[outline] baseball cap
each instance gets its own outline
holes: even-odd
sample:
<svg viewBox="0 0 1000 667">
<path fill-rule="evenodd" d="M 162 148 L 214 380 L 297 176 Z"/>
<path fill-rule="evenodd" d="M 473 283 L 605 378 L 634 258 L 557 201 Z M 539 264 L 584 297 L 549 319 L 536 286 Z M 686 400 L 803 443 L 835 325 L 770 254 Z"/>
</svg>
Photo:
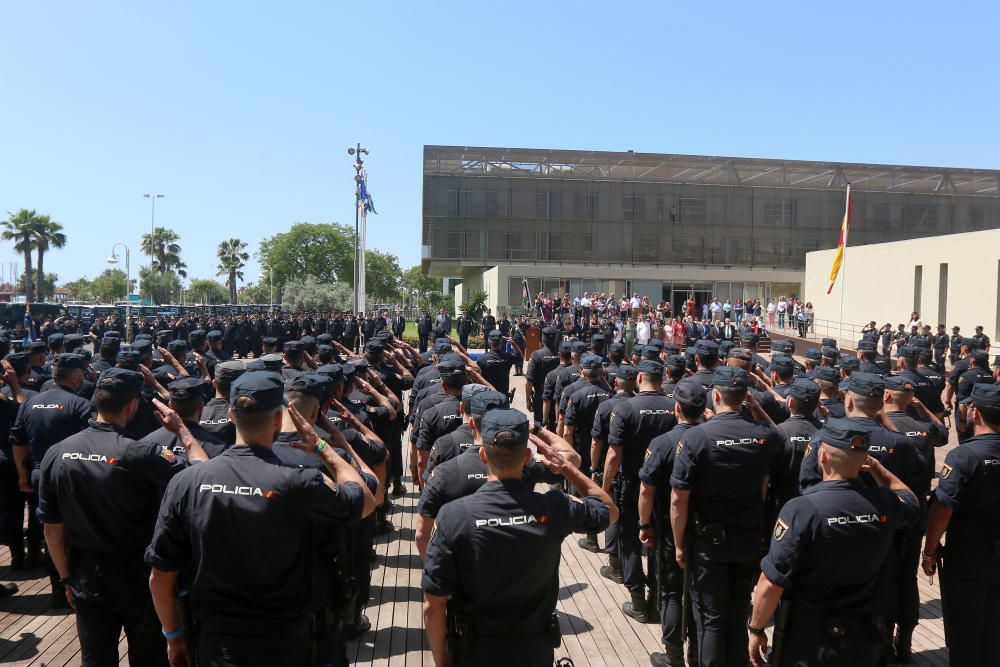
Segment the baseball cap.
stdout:
<svg viewBox="0 0 1000 667">
<path fill-rule="evenodd" d="M 96 382 L 96 389 L 118 394 L 138 394 L 143 386 L 144 380 L 142 374 L 131 370 L 120 368 L 109 368 L 103 372 Z"/>
<path fill-rule="evenodd" d="M 86 361 L 82 355 L 73 353 L 62 353 L 57 355 L 54 361 L 54 366 L 64 369 L 84 369 L 86 366 Z"/>
<path fill-rule="evenodd" d="M 634 366 L 627 364 L 622 364 L 617 367 L 616 374 L 616 378 L 624 380 L 633 380 L 637 378 L 638 369 Z"/>
<path fill-rule="evenodd" d="M 571 351 L 575 354 L 581 354 L 581 355 L 587 351 L 588 347 L 587 343 L 583 341 L 573 341 L 571 344 Z"/>
<path fill-rule="evenodd" d="M 870 397 L 877 397 L 882 395 L 885 390 L 885 382 L 883 378 L 873 373 L 856 372 L 848 379 L 846 389 L 850 392 L 861 396 Z"/>
<path fill-rule="evenodd" d="M 438 371 L 442 379 L 452 377 L 459 377 L 466 374 L 465 362 L 458 354 L 447 354 L 440 358 L 437 367 Z"/>
<path fill-rule="evenodd" d="M 169 352 L 173 353 L 178 352 L 185 352 L 189 349 L 186 341 L 177 339 L 171 341 L 167 344 L 167 348 Z"/>
<path fill-rule="evenodd" d="M 434 343 L 433 351 L 437 354 L 443 354 L 451 352 L 452 348 L 452 344 L 450 340 L 446 338 L 437 338 Z"/>
<path fill-rule="evenodd" d="M 826 347 L 838 348 L 838 340 L 828 337 L 821 340 L 821 346 Z"/>
<path fill-rule="evenodd" d="M 222 332 L 218 330 L 210 330 L 206 335 L 207 340 L 214 342 L 222 340 L 223 336 Z"/>
<path fill-rule="evenodd" d="M 283 346 L 283 350 L 285 353 L 302 351 L 304 347 L 303 343 L 299 340 L 293 340 L 291 341 L 286 341 Z"/>
<path fill-rule="evenodd" d="M 677 402 L 689 407 L 698 408 L 704 408 L 707 403 L 707 393 L 702 385 L 697 382 L 690 380 L 681 380 L 674 388 L 673 393 L 673 397 Z"/>
<path fill-rule="evenodd" d="M 317 373 L 310 373 L 297 376 L 286 382 L 285 387 L 285 391 L 302 393 L 315 398 L 321 401 L 325 399 L 328 394 L 332 389 L 333 382 L 331 378 L 326 375 Z"/>
<path fill-rule="evenodd" d="M 216 365 L 215 370 L 215 378 L 222 380 L 232 380 L 243 374 L 246 370 L 244 363 L 239 361 L 230 360 Z"/>
<path fill-rule="evenodd" d="M 542 336 L 553 337 L 557 335 L 558 333 L 557 329 L 551 326 L 547 326 L 542 329 L 541 334 Z"/>
<path fill-rule="evenodd" d="M 820 393 L 820 389 L 818 385 L 811 380 L 804 378 L 797 378 L 792 383 L 788 391 L 788 395 L 800 401 L 807 401 L 818 397 Z"/>
<path fill-rule="evenodd" d="M 480 392 L 488 391 L 488 388 L 484 385 L 476 383 L 468 383 L 463 386 L 462 389 L 461 399 L 463 402 L 471 400 L 472 396 Z"/>
<path fill-rule="evenodd" d="M 867 451 L 870 432 L 854 420 L 847 418 L 831 418 L 826 423 L 813 437 L 823 444 L 846 451 Z"/>
<path fill-rule="evenodd" d="M 204 399 L 204 394 L 206 382 L 200 378 L 190 377 L 183 377 L 170 382 L 167 387 L 170 393 L 172 399 L 182 401 L 197 398 Z"/>
<path fill-rule="evenodd" d="M 829 382 L 837 385 L 840 381 L 840 374 L 836 369 L 829 367 L 818 367 L 813 371 L 812 376 L 813 380 Z"/>
<path fill-rule="evenodd" d="M 504 336 L 501 331 L 496 329 L 490 331 L 487 335 L 487 339 L 494 340 L 500 339 Z"/>
<path fill-rule="evenodd" d="M 747 372 L 743 369 L 738 367 L 720 366 L 713 371 L 712 386 L 714 387 L 738 389 L 746 389 L 748 386 L 748 381 Z"/>
<path fill-rule="evenodd" d="M 643 359 L 637 366 L 637 372 L 650 375 L 656 376 L 658 377 L 663 375 L 663 364 L 650 359 Z"/>
<path fill-rule="evenodd" d="M 975 383 L 969 396 L 961 401 L 962 404 L 970 405 L 974 405 L 978 407 L 1000 407 L 1000 384 L 992 383 Z"/>
<path fill-rule="evenodd" d="M 527 417 L 519 411 L 510 409 L 493 409 L 482 416 L 479 429 L 484 443 L 496 446 L 515 446 L 527 443 L 529 431 Z"/>
<path fill-rule="evenodd" d="M 344 380 L 344 372 L 343 367 L 339 364 L 327 364 L 317 367 L 316 373 L 324 375 L 330 378 L 334 382 L 339 382 Z"/>
<path fill-rule="evenodd" d="M 238 413 L 252 413 L 272 410 L 286 404 L 284 397 L 284 386 L 280 375 L 267 371 L 254 371 L 245 373 L 232 383 L 230 393 L 230 404 Z M 251 399 L 250 405 L 237 407 L 237 400 L 243 397 Z"/>
<path fill-rule="evenodd" d="M 914 388 L 914 385 L 912 381 L 898 375 L 891 375 L 883 378 L 886 389 L 890 391 L 898 391 L 913 392 Z"/>
<path fill-rule="evenodd" d="M 588 354 L 581 357 L 581 366 L 586 370 L 596 370 L 603 367 L 603 359 L 598 355 Z"/>
<path fill-rule="evenodd" d="M 470 399 L 470 411 L 473 416 L 481 417 L 491 410 L 498 409 L 509 409 L 509 402 L 506 396 L 502 393 L 489 390 L 476 392 Z"/>
</svg>

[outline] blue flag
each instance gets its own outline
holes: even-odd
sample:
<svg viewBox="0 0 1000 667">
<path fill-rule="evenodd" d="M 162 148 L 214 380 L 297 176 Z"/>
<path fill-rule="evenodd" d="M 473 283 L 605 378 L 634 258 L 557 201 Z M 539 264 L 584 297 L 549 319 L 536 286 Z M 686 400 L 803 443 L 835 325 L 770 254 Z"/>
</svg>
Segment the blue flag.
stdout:
<svg viewBox="0 0 1000 667">
<path fill-rule="evenodd" d="M 25 330 L 24 341 L 24 346 L 34 341 L 33 322 L 30 313 L 30 306 L 26 304 L 26 309 L 23 321 L 23 325 Z"/>
<path fill-rule="evenodd" d="M 366 179 L 363 179 L 360 185 L 359 206 L 364 206 L 364 211 L 378 214 L 374 207 L 373 200 L 367 189 Z"/>
</svg>

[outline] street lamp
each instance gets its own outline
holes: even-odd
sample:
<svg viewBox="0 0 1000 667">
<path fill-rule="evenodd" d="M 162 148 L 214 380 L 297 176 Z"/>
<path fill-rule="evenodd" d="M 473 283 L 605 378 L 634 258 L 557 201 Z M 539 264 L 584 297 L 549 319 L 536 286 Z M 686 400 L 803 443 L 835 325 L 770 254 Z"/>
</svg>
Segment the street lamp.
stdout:
<svg viewBox="0 0 1000 667">
<path fill-rule="evenodd" d="M 119 259 L 115 252 L 116 248 L 120 247 L 124 249 L 125 259 L 126 287 L 126 342 L 131 344 L 131 301 L 129 297 L 131 293 L 130 268 L 130 251 L 127 245 L 121 242 L 117 242 L 113 245 L 111 255 L 106 259 L 107 263 L 114 265 L 119 264 Z"/>
<path fill-rule="evenodd" d="M 149 247 L 150 251 L 150 265 L 152 265 L 153 257 L 153 240 L 155 233 L 155 201 L 159 198 L 164 198 L 164 194 L 153 194 L 147 193 L 142 196 L 151 200 L 151 230 Z"/>
</svg>

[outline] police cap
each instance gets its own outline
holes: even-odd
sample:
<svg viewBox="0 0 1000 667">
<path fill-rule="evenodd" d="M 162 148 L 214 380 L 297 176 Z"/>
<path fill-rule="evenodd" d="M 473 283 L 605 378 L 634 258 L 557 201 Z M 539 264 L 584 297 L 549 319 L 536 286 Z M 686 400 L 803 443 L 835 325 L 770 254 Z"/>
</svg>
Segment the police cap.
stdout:
<svg viewBox="0 0 1000 667">
<path fill-rule="evenodd" d="M 650 375 L 658 377 L 662 377 L 663 373 L 663 364 L 660 363 L 651 359 L 644 359 L 636 367 L 638 372 L 646 375 Z"/>
<path fill-rule="evenodd" d="M 192 377 L 181 377 L 168 384 L 167 389 L 169 390 L 171 398 L 178 401 L 185 401 L 197 398 L 204 400 L 206 382 L 200 378 Z"/>
<path fill-rule="evenodd" d="M 861 351 L 876 351 L 876 345 L 875 341 L 868 339 L 862 339 L 857 342 L 856 350 Z"/>
<path fill-rule="evenodd" d="M 168 384 L 177 378 L 176 372 L 173 366 L 166 364 L 164 364 L 152 370 L 152 374 L 157 380 L 159 382 L 164 385 Z"/>
<path fill-rule="evenodd" d="M 293 340 L 291 341 L 286 341 L 283 346 L 283 350 L 285 353 L 302 351 L 305 348 L 301 340 Z"/>
<path fill-rule="evenodd" d="M 367 360 L 363 358 L 353 358 L 347 362 L 347 365 L 354 367 L 358 372 L 365 371 L 369 368 L 369 364 Z"/>
<path fill-rule="evenodd" d="M 733 342 L 729 340 L 723 340 L 719 345 L 719 356 L 722 358 L 727 358 L 730 352 L 735 346 Z"/>
<path fill-rule="evenodd" d="M 612 342 L 608 347 L 608 352 L 616 354 L 619 353 L 624 353 L 625 349 L 625 344 L 618 342 Z"/>
<path fill-rule="evenodd" d="M 488 340 L 497 340 L 502 339 L 503 335 L 501 331 L 497 329 L 492 329 L 487 335 Z"/>
<path fill-rule="evenodd" d="M 215 342 L 219 341 L 223 339 L 223 333 L 218 330 L 210 330 L 206 335 L 206 339 L 211 342 Z"/>
<path fill-rule="evenodd" d="M 820 443 L 846 451 L 867 451 L 869 436 L 869 431 L 853 419 L 845 418 L 831 418 L 826 423 L 814 436 Z"/>
<path fill-rule="evenodd" d="M 256 371 L 261 371 L 266 370 L 265 364 L 259 359 L 255 359 L 247 362 L 245 366 L 245 371 L 249 372 Z"/>
<path fill-rule="evenodd" d="M 821 351 L 822 358 L 835 362 L 839 359 L 840 355 L 839 350 L 834 347 L 824 346 Z"/>
<path fill-rule="evenodd" d="M 243 374 L 232 383 L 230 391 L 230 404 L 237 413 L 251 413 L 262 412 L 275 409 L 286 404 L 284 397 L 284 386 L 280 375 L 267 371 L 254 371 Z M 249 401 L 238 401 L 243 397 L 251 399 Z"/>
<path fill-rule="evenodd" d="M 599 344 L 605 344 L 606 340 L 605 336 L 601 334 L 595 334 L 591 336 L 591 341 L 592 345 L 596 347 Z"/>
<path fill-rule="evenodd" d="M 668 356 L 664 364 L 665 368 L 677 370 L 686 368 L 687 364 L 685 357 L 677 354 L 673 354 Z"/>
<path fill-rule="evenodd" d="M 243 374 L 247 369 L 243 362 L 232 360 L 216 364 L 215 371 L 215 378 L 219 380 L 233 380 Z"/>
<path fill-rule="evenodd" d="M 635 380 L 637 376 L 638 370 L 636 367 L 629 364 L 622 364 L 617 367 L 616 374 L 616 379 L 627 380 Z"/>
<path fill-rule="evenodd" d="M 61 353 L 55 357 L 54 366 L 61 369 L 84 369 L 86 366 L 86 361 L 82 355 L 74 353 Z"/>
<path fill-rule="evenodd" d="M 444 354 L 448 353 L 452 351 L 452 344 L 450 340 L 446 338 L 436 338 L 434 344 L 433 349 L 434 353 L 439 354 Z"/>
<path fill-rule="evenodd" d="M 645 346 L 641 344 L 634 344 L 632 351 L 632 356 L 642 357 Z"/>
<path fill-rule="evenodd" d="M 528 440 L 529 430 L 527 417 L 519 411 L 510 409 L 494 409 L 482 416 L 479 429 L 482 435 L 483 442 L 489 445 L 509 447 L 526 444 Z"/>
<path fill-rule="evenodd" d="M 572 352 L 572 343 L 569 339 L 563 338 L 559 343 L 557 348 L 557 352 L 563 354 Z"/>
<path fill-rule="evenodd" d="M 273 347 L 277 345 L 277 338 L 273 337 L 264 337 L 260 340 L 262 340 L 262 346 Z"/>
<path fill-rule="evenodd" d="M 837 339 L 827 337 L 822 339 L 821 342 L 822 347 L 827 347 L 838 348 L 838 343 Z"/>
<path fill-rule="evenodd" d="M 589 371 L 601 369 L 603 366 L 603 360 L 599 355 L 587 354 L 582 357 L 580 363 L 584 370 L 588 370 Z"/>
<path fill-rule="evenodd" d="M 503 409 L 505 410 L 509 408 L 509 402 L 506 396 L 502 393 L 490 390 L 476 392 L 470 399 L 470 411 L 472 416 L 481 417 L 491 410 L 498 409 Z"/>
<path fill-rule="evenodd" d="M 372 354 L 376 354 L 383 353 L 385 349 L 385 344 L 380 340 L 374 339 L 368 341 L 365 345 L 365 351 Z"/>
<path fill-rule="evenodd" d="M 587 352 L 588 346 L 586 342 L 577 340 L 571 343 L 571 349 L 572 353 L 581 355 Z"/>
<path fill-rule="evenodd" d="M 277 353 L 269 353 L 260 357 L 260 361 L 264 364 L 265 368 L 274 369 L 276 370 L 280 368 L 283 363 L 283 356 Z"/>
<path fill-rule="evenodd" d="M 808 401 L 818 397 L 820 393 L 820 389 L 818 385 L 811 380 L 804 378 L 797 378 L 792 383 L 788 391 L 788 395 L 800 401 Z"/>
<path fill-rule="evenodd" d="M 333 340 L 333 336 L 330 334 L 321 334 L 316 338 L 317 342 L 321 345 L 330 345 Z"/>
<path fill-rule="evenodd" d="M 153 346 L 151 341 L 147 339 L 143 339 L 139 340 L 135 340 L 132 344 L 131 349 L 135 352 L 142 356 L 152 353 Z"/>
<path fill-rule="evenodd" d="M 646 346 L 648 348 L 656 348 L 657 352 L 662 351 L 663 347 L 663 343 L 660 339 L 656 338 L 651 338 L 648 342 Z"/>
<path fill-rule="evenodd" d="M 335 349 L 331 345 L 323 344 L 319 344 L 316 349 L 317 355 L 322 356 L 326 355 L 331 356 L 335 353 Z"/>
<path fill-rule="evenodd" d="M 794 354 L 795 345 L 793 341 L 783 340 L 778 341 L 773 341 L 772 346 L 772 351 L 782 352 L 786 354 Z"/>
<path fill-rule="evenodd" d="M 656 361 L 660 361 L 661 357 L 661 349 L 657 347 L 649 345 L 643 347 L 641 356 L 645 359 L 648 359 Z"/>
<path fill-rule="evenodd" d="M 884 377 L 885 388 L 890 391 L 903 392 L 913 392 L 914 386 L 912 381 L 898 375 L 892 375 Z"/>
<path fill-rule="evenodd" d="M 44 341 L 33 341 L 27 346 L 26 350 L 29 355 L 42 354 L 47 352 L 47 347 Z"/>
<path fill-rule="evenodd" d="M 488 389 L 485 385 L 474 383 L 467 383 L 462 388 L 461 399 L 463 402 L 471 400 L 472 396 L 480 392 L 487 391 Z"/>
<path fill-rule="evenodd" d="M 311 396 L 321 401 L 325 399 L 332 390 L 333 386 L 333 380 L 324 374 L 314 373 L 298 375 L 285 383 L 285 391 L 301 393 Z"/>
<path fill-rule="evenodd" d="M 770 366 L 770 370 L 779 373 L 786 373 L 795 369 L 795 363 L 791 357 L 780 356 L 773 358 Z"/>
<path fill-rule="evenodd" d="M 817 367 L 812 374 L 812 378 L 817 381 L 822 381 L 837 384 L 840 382 L 840 374 L 836 369 L 829 367 Z"/>
<path fill-rule="evenodd" d="M 344 377 L 343 367 L 339 364 L 328 364 L 317 367 L 316 372 L 330 378 L 334 383 L 343 381 Z"/>
<path fill-rule="evenodd" d="M 975 361 L 979 365 L 984 366 L 988 363 L 989 359 L 988 354 L 985 350 L 981 349 L 975 349 L 970 351 L 970 355 L 971 359 Z"/>
<path fill-rule="evenodd" d="M 819 362 L 822 358 L 822 353 L 819 348 L 808 348 L 803 354 L 805 359 L 814 362 Z"/>
<path fill-rule="evenodd" d="M 550 326 L 546 326 L 541 330 L 541 335 L 547 337 L 555 337 L 558 333 L 557 328 Z"/>
<path fill-rule="evenodd" d="M 64 334 L 56 332 L 58 333 L 53 333 L 48 336 L 46 341 L 49 345 L 58 344 L 64 342 Z"/>
<path fill-rule="evenodd" d="M 717 356 L 719 351 L 719 346 L 714 341 L 706 340 L 698 340 L 695 346 L 695 353 L 701 356 Z"/>
<path fill-rule="evenodd" d="M 126 368 L 137 370 L 138 368 L 140 358 L 140 354 L 133 350 L 120 350 L 116 357 L 116 363 Z"/>
<path fill-rule="evenodd" d="M 23 352 L 8 353 L 5 358 L 11 365 L 14 369 L 16 374 L 20 375 L 24 373 L 30 364 L 29 358 L 27 354 Z"/>
<path fill-rule="evenodd" d="M 680 354 L 681 350 L 680 344 L 672 343 L 666 343 L 664 346 L 664 350 L 667 354 L 672 355 L 676 355 Z"/>
<path fill-rule="evenodd" d="M 316 338 L 310 335 L 300 337 L 300 341 L 304 347 L 308 347 L 317 343 Z"/>
<path fill-rule="evenodd" d="M 143 386 L 144 380 L 143 376 L 138 372 L 122 368 L 109 368 L 103 372 L 96 382 L 96 389 L 110 392 L 116 394 L 138 394 Z"/>
<path fill-rule="evenodd" d="M 866 397 L 875 397 L 882 396 L 885 390 L 885 380 L 880 376 L 872 373 L 860 372 L 856 372 L 848 379 L 846 388 L 849 392 Z"/>
<path fill-rule="evenodd" d="M 205 330 L 201 329 L 196 329 L 198 330 L 191 331 L 189 335 L 189 341 L 193 344 L 199 343 L 205 340 L 207 335 Z"/>
<path fill-rule="evenodd" d="M 188 345 L 186 341 L 178 339 L 170 341 L 167 345 L 167 348 L 170 353 L 185 352 L 189 350 Z"/>
<path fill-rule="evenodd" d="M 719 366 L 713 372 L 712 387 L 735 389 L 746 389 L 748 386 L 748 379 L 747 372 L 742 368 L 726 366 Z"/>
<path fill-rule="evenodd" d="M 860 368 L 860 360 L 855 357 L 849 357 L 847 358 L 842 358 L 840 361 L 840 367 L 848 370 L 855 371 Z"/>
<path fill-rule="evenodd" d="M 357 366 L 349 364 L 341 364 L 342 373 L 345 383 L 351 383 L 353 380 L 357 372 Z"/>
<path fill-rule="evenodd" d="M 915 347 L 908 345 L 903 345 L 898 348 L 895 356 L 898 358 L 910 359 L 919 356 L 919 350 Z"/>
<path fill-rule="evenodd" d="M 466 369 L 464 360 L 458 354 L 447 354 L 441 358 L 437 366 L 441 379 L 462 377 L 466 374 Z"/>
<path fill-rule="evenodd" d="M 965 405 L 973 405 L 979 407 L 986 407 L 995 408 L 1000 407 L 1000 384 L 992 383 L 975 383 L 969 396 L 961 401 Z"/>
<path fill-rule="evenodd" d="M 680 382 L 674 387 L 673 394 L 673 398 L 679 403 L 688 407 L 703 409 L 707 403 L 707 392 L 701 384 L 695 381 L 687 379 Z"/>
</svg>

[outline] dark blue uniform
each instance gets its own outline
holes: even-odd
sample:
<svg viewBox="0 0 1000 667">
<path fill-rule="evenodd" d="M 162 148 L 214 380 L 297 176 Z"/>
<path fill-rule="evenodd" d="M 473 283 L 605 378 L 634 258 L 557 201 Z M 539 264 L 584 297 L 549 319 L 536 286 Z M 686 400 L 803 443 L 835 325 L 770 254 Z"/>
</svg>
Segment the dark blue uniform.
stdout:
<svg viewBox="0 0 1000 667">
<path fill-rule="evenodd" d="M 618 392 L 599 405 L 594 420 L 591 432 L 591 438 L 597 440 L 602 443 L 602 448 L 598 453 L 598 459 L 592 462 L 592 468 L 603 476 L 604 466 L 608 449 L 609 429 L 610 416 L 619 401 L 631 399 L 632 395 L 625 392 Z M 605 533 L 605 546 L 602 552 L 618 559 L 618 523 L 616 522 L 608 527 Z M 612 488 L 612 497 L 616 497 L 617 493 L 615 488 Z"/>
<path fill-rule="evenodd" d="M 454 458 L 471 448 L 474 444 L 474 436 L 468 424 L 463 424 L 453 431 L 438 438 L 433 445 L 424 474 L 425 482 L 436 466 Z"/>
<path fill-rule="evenodd" d="M 226 448 L 226 444 L 219 438 L 202 428 L 196 422 L 185 421 L 185 425 L 193 436 L 201 445 L 210 459 L 218 456 Z M 165 447 L 181 458 L 186 458 L 186 451 L 179 436 L 172 433 L 165 428 L 161 428 L 146 436 L 141 440 Z"/>
<path fill-rule="evenodd" d="M 1000 664 L 1000 526 L 1000 433 L 974 436 L 947 454 L 933 499 L 953 512 L 948 527 L 941 571 L 941 587 L 946 641 L 949 648 L 952 664 L 973 667 L 983 667 Z"/>
<path fill-rule="evenodd" d="M 133 664 L 166 665 L 166 648 L 153 607 L 148 585 L 149 572 L 143 561 L 143 552 L 151 537 L 162 491 L 174 475 L 188 464 L 168 449 L 153 443 L 136 442 L 112 425 L 91 420 L 86 429 L 49 448 L 41 462 L 38 515 L 45 524 L 64 524 L 70 564 L 69 586 L 73 594 L 84 664 L 102 665 L 118 663 L 118 639 L 123 628 L 128 639 L 130 658 Z"/>
<path fill-rule="evenodd" d="M 531 354 L 525 374 L 527 380 L 533 382 L 533 394 L 531 398 L 535 421 L 541 421 L 543 416 L 543 410 L 542 393 L 547 375 L 559 365 L 559 356 L 551 349 L 545 345 Z"/>
<path fill-rule="evenodd" d="M 633 595 L 645 592 L 646 581 L 641 560 L 641 545 L 638 534 L 639 517 L 638 513 L 639 475 L 649 444 L 654 438 L 671 430 L 678 423 L 673 414 L 674 401 L 655 391 L 642 391 L 631 398 L 617 402 L 609 418 L 608 445 L 622 449 L 618 474 L 620 487 L 617 502 L 620 512 L 618 541 L 625 585 Z"/>
<path fill-rule="evenodd" d="M 877 664 L 881 639 L 876 632 L 875 619 L 878 609 L 879 571 L 892 546 L 894 531 L 913 522 L 918 512 L 917 499 L 907 492 L 896 493 L 884 488 L 868 488 L 859 480 L 821 481 L 784 505 L 774 529 L 769 551 L 760 564 L 762 573 L 774 584 L 785 589 L 781 604 L 790 606 L 784 612 L 788 617 L 779 667 L 797 665 L 847 665 L 865 667 Z"/>
<path fill-rule="evenodd" d="M 703 424 L 687 432 L 679 444 L 671 480 L 672 488 L 690 491 L 690 517 L 694 528 L 687 551 L 692 600 L 698 636 L 698 652 L 703 665 L 724 666 L 746 659 L 745 623 L 757 560 L 761 550 L 761 526 L 763 517 L 765 480 L 774 473 L 783 446 L 780 434 L 772 428 L 746 419 L 739 413 L 730 412 L 717 415 Z"/>
<path fill-rule="evenodd" d="M 564 420 L 565 425 L 574 427 L 572 444 L 574 448 L 581 457 L 580 470 L 589 476 L 592 472 L 590 456 L 591 442 L 591 433 L 599 406 L 613 395 L 613 390 L 603 384 L 589 383 L 572 394 L 567 403 Z"/>
<path fill-rule="evenodd" d="M 487 481 L 477 492 L 445 505 L 438 514 L 435 531 L 430 540 L 422 578 L 422 589 L 429 594 L 450 597 L 449 610 L 471 626 L 476 639 L 474 646 L 453 657 L 454 664 L 539 667 L 550 667 L 553 662 L 552 624 L 559 587 L 558 574 L 562 540 L 572 532 L 596 532 L 608 526 L 609 516 L 606 506 L 595 498 L 573 499 L 558 491 L 538 495 L 522 480 Z"/>
<path fill-rule="evenodd" d="M 236 435 L 235 426 L 228 417 L 229 403 L 226 399 L 214 397 L 205 404 L 198 423 L 201 428 L 215 435 L 228 446 L 234 445 Z"/>
<path fill-rule="evenodd" d="M 233 446 L 218 457 L 192 467 L 172 480 L 165 494 L 153 538 L 146 555 L 147 562 L 161 571 L 190 570 L 190 604 L 193 615 L 199 620 L 199 655 L 203 664 L 305 664 L 309 651 L 308 616 L 314 606 L 312 584 L 315 572 L 315 532 L 355 523 L 360 519 L 364 502 L 363 490 L 356 483 L 335 483 L 316 469 L 284 467 L 270 448 L 257 446 Z"/>
<path fill-rule="evenodd" d="M 513 352 L 489 350 L 478 358 L 476 362 L 480 369 L 482 377 L 494 387 L 498 392 L 506 394 L 509 392 L 510 378 L 510 371 L 518 358 Z"/>
</svg>

